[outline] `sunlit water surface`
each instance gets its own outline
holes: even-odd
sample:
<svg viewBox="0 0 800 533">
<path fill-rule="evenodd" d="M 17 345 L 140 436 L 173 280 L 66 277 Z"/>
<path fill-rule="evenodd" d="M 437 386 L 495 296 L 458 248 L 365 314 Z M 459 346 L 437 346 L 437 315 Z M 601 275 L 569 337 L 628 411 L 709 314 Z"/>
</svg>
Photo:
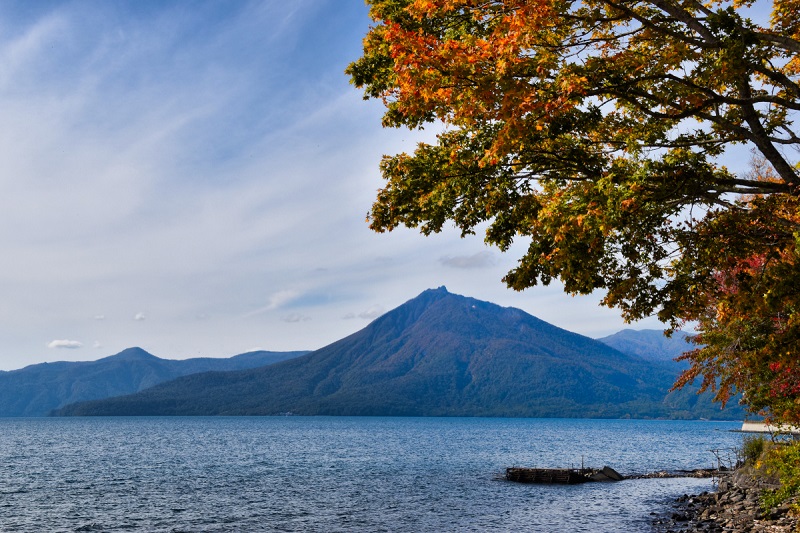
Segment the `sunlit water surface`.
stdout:
<svg viewBox="0 0 800 533">
<path fill-rule="evenodd" d="M 742 441 L 736 423 L 661 421 L 547 419 L 291 417 L 235 418 L 136 418 L 0 419 L 0 531 L 482 531 L 595 532 L 650 531 L 654 513 L 665 512 L 674 497 L 712 489 L 711 479 L 647 479 L 568 486 L 515 484 L 500 479 L 507 466 L 565 467 L 610 465 L 624 474 L 709 467 L 717 463 L 710 450 L 737 447 Z"/>
</svg>

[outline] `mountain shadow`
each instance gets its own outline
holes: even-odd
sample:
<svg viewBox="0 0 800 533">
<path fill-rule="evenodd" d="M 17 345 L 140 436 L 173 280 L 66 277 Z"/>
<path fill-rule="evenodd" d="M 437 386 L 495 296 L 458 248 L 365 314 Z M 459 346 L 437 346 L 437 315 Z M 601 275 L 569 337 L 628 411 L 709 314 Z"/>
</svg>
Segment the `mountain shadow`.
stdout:
<svg viewBox="0 0 800 533">
<path fill-rule="evenodd" d="M 194 374 L 165 383 L 133 395 L 70 405 L 56 413 L 62 415 L 346 415 L 556 417 L 709 417 L 708 408 L 715 418 L 737 417 L 714 407 L 664 402 L 676 374 L 664 366 L 622 353 L 598 341 L 557 328 L 522 311 L 452 294 L 443 287 L 429 290 L 380 317 L 360 331 L 312 353 L 266 367 L 243 371 Z"/>
</svg>

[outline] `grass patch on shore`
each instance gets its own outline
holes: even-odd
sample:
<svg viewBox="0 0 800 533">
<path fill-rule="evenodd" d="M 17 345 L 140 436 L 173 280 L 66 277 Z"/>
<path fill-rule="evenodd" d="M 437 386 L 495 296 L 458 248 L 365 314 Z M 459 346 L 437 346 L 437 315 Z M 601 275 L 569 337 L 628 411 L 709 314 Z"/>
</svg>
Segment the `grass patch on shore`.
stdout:
<svg viewBox="0 0 800 533">
<path fill-rule="evenodd" d="M 755 465 L 758 460 L 760 460 L 768 444 L 767 439 L 762 435 L 748 435 L 744 437 L 740 455 L 746 465 Z"/>
<path fill-rule="evenodd" d="M 765 490 L 762 495 L 762 505 L 765 510 L 775 508 L 790 499 L 800 494 L 800 441 L 794 441 L 790 443 L 774 444 L 768 442 L 764 438 L 764 446 L 761 456 L 755 463 L 757 470 L 761 470 L 768 476 L 778 478 L 781 488 Z M 792 505 L 794 512 L 800 512 L 800 503 Z"/>
</svg>

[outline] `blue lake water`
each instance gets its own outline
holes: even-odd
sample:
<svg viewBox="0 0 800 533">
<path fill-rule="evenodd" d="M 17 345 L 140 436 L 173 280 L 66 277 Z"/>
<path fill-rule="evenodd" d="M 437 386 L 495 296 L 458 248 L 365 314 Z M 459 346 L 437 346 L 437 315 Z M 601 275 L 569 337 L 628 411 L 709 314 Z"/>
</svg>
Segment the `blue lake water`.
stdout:
<svg viewBox="0 0 800 533">
<path fill-rule="evenodd" d="M 711 479 L 644 479 L 570 486 L 518 484 L 499 480 L 507 466 L 561 467 L 610 465 L 624 474 L 713 467 L 717 462 L 709 450 L 739 447 L 742 434 L 729 431 L 740 426 L 732 422 L 541 419 L 297 417 L 200 418 L 128 418 L 0 419 L 0 531 L 463 531 L 610 532 L 651 531 L 652 512 L 664 512 L 676 496 L 713 489 Z"/>
</svg>

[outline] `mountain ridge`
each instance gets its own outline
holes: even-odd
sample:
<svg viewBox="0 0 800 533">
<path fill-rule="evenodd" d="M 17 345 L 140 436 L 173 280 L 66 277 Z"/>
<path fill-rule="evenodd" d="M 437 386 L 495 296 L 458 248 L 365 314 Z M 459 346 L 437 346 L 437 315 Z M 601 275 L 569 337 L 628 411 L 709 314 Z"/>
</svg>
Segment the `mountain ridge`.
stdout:
<svg viewBox="0 0 800 533">
<path fill-rule="evenodd" d="M 228 373 L 195 374 L 167 382 L 133 395 L 66 406 L 57 413 L 64 415 L 269 415 L 288 413 L 312 415 L 496 416 L 646 417 L 694 418 L 720 415 L 716 407 L 685 395 L 666 396 L 677 374 L 663 366 L 618 351 L 599 341 L 558 328 L 520 310 L 449 293 L 445 287 L 427 290 L 375 320 L 363 329 L 311 353 L 265 367 Z"/>
<path fill-rule="evenodd" d="M 92 361 L 70 362 L 62 361 L 33 364 L 20 369 L 0 373 L 0 416 L 45 416 L 53 410 L 78 401 L 117 396 L 132 393 L 181 376 L 204 371 L 244 369 L 270 364 L 308 352 L 279 352 L 257 351 L 226 358 L 195 358 L 180 360 L 162 359 L 138 347 L 132 347 L 115 354 Z"/>
<path fill-rule="evenodd" d="M 676 368 L 681 370 L 688 367 L 688 363 L 676 359 L 681 355 L 696 348 L 691 341 L 692 335 L 682 331 L 676 331 L 670 336 L 666 336 L 663 330 L 649 329 L 638 330 L 628 329 L 623 330 L 597 340 L 619 351 L 640 357 L 649 361 L 658 362 L 672 365 Z"/>
</svg>

